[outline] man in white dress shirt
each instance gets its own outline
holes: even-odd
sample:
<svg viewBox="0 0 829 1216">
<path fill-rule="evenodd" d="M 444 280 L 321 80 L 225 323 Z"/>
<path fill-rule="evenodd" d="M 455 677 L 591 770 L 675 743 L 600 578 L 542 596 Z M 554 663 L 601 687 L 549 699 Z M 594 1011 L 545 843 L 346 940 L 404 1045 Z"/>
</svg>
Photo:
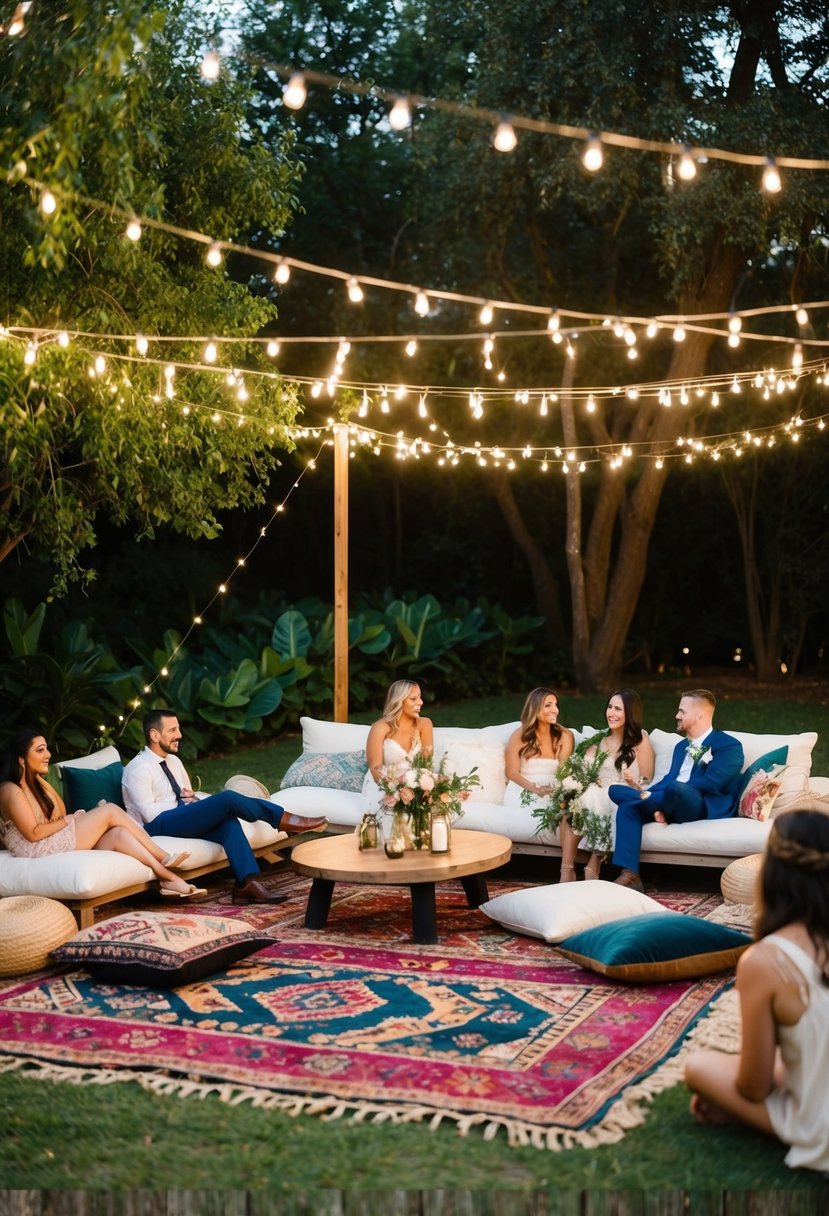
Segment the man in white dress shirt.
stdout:
<svg viewBox="0 0 829 1216">
<path fill-rule="evenodd" d="M 125 766 L 122 785 L 125 806 L 129 814 L 144 826 L 149 835 L 204 839 L 220 844 L 224 849 L 235 878 L 232 896 L 233 903 L 281 903 L 288 897 L 271 893 L 259 879 L 259 865 L 239 821 L 263 820 L 276 829 L 292 834 L 323 831 L 329 821 L 324 818 L 304 818 L 290 814 L 266 799 L 253 798 L 230 791 L 199 798 L 192 789 L 188 775 L 177 753 L 182 735 L 176 714 L 168 710 L 153 710 L 144 717 L 145 749 Z"/>
</svg>

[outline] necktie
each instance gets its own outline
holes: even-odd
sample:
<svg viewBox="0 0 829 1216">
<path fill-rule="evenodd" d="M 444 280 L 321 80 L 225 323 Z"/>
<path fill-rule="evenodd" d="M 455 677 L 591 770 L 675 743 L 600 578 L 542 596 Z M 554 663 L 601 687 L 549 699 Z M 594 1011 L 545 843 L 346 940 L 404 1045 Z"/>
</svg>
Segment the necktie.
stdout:
<svg viewBox="0 0 829 1216">
<path fill-rule="evenodd" d="M 177 803 L 181 800 L 181 787 L 173 776 L 165 759 L 160 764 L 160 768 L 167 778 L 171 786 Z"/>
</svg>

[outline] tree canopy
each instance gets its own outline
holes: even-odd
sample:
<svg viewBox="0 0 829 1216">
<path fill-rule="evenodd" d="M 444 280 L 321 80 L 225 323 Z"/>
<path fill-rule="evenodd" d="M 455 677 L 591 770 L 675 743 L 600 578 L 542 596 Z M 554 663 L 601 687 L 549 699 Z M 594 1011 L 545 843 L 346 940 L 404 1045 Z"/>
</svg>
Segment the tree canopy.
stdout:
<svg viewBox="0 0 829 1216">
<path fill-rule="evenodd" d="M 181 0 L 124 0 L 116 6 L 89 0 L 32 5 L 20 36 L 0 38 L 0 162 L 5 176 L 0 231 L 0 317 L 6 336 L 0 343 L 0 558 L 21 544 L 56 561 L 59 587 L 79 571 L 80 554 L 95 543 L 96 520 L 103 515 L 150 535 L 163 523 L 194 537 L 218 532 L 217 510 L 259 503 L 297 409 L 296 393 L 272 373 L 266 378 L 250 374 L 265 365 L 258 346 L 239 343 L 226 358 L 238 372 L 232 385 L 198 371 L 204 342 L 173 344 L 153 340 L 173 335 L 253 338 L 276 313 L 261 285 L 204 265 L 204 246 L 146 226 L 138 242 L 126 237 L 123 213 L 147 216 L 222 240 L 283 231 L 292 213 L 297 169 L 289 131 L 264 144 L 245 122 L 250 90 L 228 71 L 210 85 L 199 76 L 199 62 L 215 35 L 200 6 Z M 145 359 L 113 335 L 140 335 L 150 341 Z M 44 186 L 58 204 L 51 215 L 40 207 Z M 180 365 L 172 378 L 163 371 L 170 363 Z"/>
</svg>

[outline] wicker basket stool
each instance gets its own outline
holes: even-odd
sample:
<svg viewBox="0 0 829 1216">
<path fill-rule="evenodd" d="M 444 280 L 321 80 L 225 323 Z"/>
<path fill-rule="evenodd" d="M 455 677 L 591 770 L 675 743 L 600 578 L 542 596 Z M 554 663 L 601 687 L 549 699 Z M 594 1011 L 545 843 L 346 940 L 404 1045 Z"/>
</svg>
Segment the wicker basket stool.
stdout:
<svg viewBox="0 0 829 1216">
<path fill-rule="evenodd" d="M 753 905 L 755 901 L 758 877 L 763 859 L 763 853 L 757 853 L 739 858 L 729 864 L 721 875 L 721 891 L 726 902 Z"/>
<path fill-rule="evenodd" d="M 77 923 L 71 911 L 59 901 L 37 896 L 11 896 L 0 900 L 0 976 L 6 977 L 26 974 L 47 967 L 49 960 L 49 952 L 65 942 L 77 933 Z"/>
</svg>

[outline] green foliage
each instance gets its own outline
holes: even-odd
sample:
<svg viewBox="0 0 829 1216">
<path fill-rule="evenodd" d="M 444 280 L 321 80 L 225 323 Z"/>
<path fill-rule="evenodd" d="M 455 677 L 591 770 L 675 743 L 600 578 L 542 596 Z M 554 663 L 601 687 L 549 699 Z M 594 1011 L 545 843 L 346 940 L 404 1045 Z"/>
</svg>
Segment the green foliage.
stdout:
<svg viewBox="0 0 829 1216">
<path fill-rule="evenodd" d="M 78 555 L 95 544 L 98 516 L 129 524 L 143 536 L 164 523 L 191 537 L 218 534 L 218 510 L 261 503 L 279 448 L 292 447 L 285 428 L 296 417 L 296 395 L 275 376 L 248 379 L 243 409 L 220 375 L 181 371 L 169 398 L 162 369 L 168 359 L 198 365 L 201 345 L 158 346 L 152 336 L 174 333 L 252 338 L 275 314 L 275 307 L 247 284 L 204 266 L 203 247 L 148 228 L 136 244 L 123 237 L 124 220 L 87 203 L 81 195 L 223 239 L 284 228 L 293 206 L 292 186 L 297 171 L 288 136 L 265 147 L 245 123 L 249 91 L 227 71 L 210 87 L 199 76 L 198 63 L 214 32 L 199 7 L 184 0 L 126 0 L 115 9 L 96 0 L 74 0 L 57 21 L 51 4 L 36 4 L 28 11 L 24 36 L 0 39 L 0 164 L 9 174 L 0 239 L 0 316 L 7 327 L 32 326 L 40 331 L 36 362 L 24 364 L 25 335 L 15 331 L 0 347 L 0 559 L 23 541 L 56 562 L 59 590 L 80 573 Z M 148 336 L 149 357 L 137 360 L 132 344 L 101 336 L 92 350 L 55 343 L 59 330 Z M 264 368 L 258 348 L 241 342 L 233 348 L 234 368 Z M 38 212 L 39 191 L 29 181 L 45 183 L 57 196 L 58 208 L 48 220 Z M 93 371 L 98 354 L 106 358 L 105 371 Z"/>
</svg>

